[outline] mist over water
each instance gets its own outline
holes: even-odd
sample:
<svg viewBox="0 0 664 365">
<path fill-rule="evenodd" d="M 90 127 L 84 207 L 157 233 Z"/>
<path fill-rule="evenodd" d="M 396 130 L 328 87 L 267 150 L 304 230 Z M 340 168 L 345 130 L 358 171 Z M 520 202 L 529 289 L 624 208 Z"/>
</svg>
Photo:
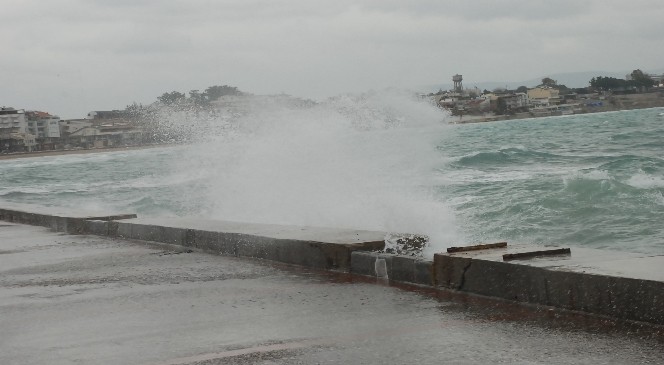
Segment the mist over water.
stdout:
<svg viewBox="0 0 664 365">
<path fill-rule="evenodd" d="M 410 94 L 394 91 L 341 96 L 315 105 L 299 105 L 272 99 L 254 100 L 248 108 L 231 118 L 224 118 L 224 127 L 216 131 L 207 127 L 193 134 L 197 142 L 183 149 L 171 166 L 176 175 L 196 176 L 197 180 L 188 195 L 196 195 L 204 205 L 201 210 L 208 217 L 215 219 L 282 224 L 337 227 L 424 234 L 429 236 L 434 247 L 439 248 L 459 239 L 453 213 L 436 194 L 434 183 L 442 153 L 437 147 L 441 139 L 451 128 L 445 123 L 446 114 L 428 103 Z"/>
</svg>

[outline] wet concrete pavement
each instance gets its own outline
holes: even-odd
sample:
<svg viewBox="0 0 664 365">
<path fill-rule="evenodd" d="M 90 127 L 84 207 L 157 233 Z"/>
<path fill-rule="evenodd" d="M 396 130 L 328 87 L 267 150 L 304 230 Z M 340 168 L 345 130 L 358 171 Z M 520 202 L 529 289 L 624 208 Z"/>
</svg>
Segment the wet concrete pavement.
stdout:
<svg viewBox="0 0 664 365">
<path fill-rule="evenodd" d="M 53 233 L 44 228 L 0 222 L 0 364 L 408 364 L 485 364 L 489 363 L 544 364 L 664 364 L 664 341 L 661 329 L 607 320 L 446 292 L 408 290 L 349 275 L 311 271 L 253 260 L 225 257 L 184 250 L 180 247 L 139 243 L 93 236 L 76 236 Z"/>
</svg>

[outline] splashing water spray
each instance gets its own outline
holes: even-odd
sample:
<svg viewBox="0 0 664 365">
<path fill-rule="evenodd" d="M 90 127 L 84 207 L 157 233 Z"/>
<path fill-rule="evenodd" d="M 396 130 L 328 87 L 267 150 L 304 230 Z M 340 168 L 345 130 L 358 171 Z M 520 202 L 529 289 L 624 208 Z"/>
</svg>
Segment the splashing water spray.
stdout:
<svg viewBox="0 0 664 365">
<path fill-rule="evenodd" d="M 444 121 L 446 113 L 411 93 L 392 90 L 334 97 L 319 103 L 304 101 L 285 96 L 248 96 L 223 98 L 216 102 L 214 113 L 204 117 L 185 112 L 163 112 L 164 127 L 180 132 L 185 131 L 189 141 L 172 163 L 172 170 L 195 177 L 196 181 L 186 195 L 206 203 L 199 211 L 205 218 L 260 223 L 350 228 L 425 235 L 430 238 L 424 254 L 430 254 L 458 240 L 454 215 L 435 190 L 435 173 L 443 158 L 437 147 L 449 129 Z M 396 243 L 389 234 L 386 241 L 388 249 Z"/>
</svg>

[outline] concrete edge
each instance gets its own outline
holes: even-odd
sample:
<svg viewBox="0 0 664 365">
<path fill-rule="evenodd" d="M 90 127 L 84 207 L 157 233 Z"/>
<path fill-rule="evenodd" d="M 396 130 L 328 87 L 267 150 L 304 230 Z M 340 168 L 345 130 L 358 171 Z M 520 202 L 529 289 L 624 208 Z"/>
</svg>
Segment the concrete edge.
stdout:
<svg viewBox="0 0 664 365">
<path fill-rule="evenodd" d="M 366 276 L 380 277 L 380 271 L 383 269 L 376 267 L 383 264 L 376 263 L 379 260 L 384 260 L 387 279 L 398 282 L 421 285 L 431 287 L 435 287 L 434 278 L 434 270 L 433 261 L 418 257 L 398 255 L 375 252 L 359 251 L 354 251 L 351 255 L 350 273 Z"/>
<path fill-rule="evenodd" d="M 56 215 L 37 213 L 14 209 L 0 208 L 0 220 L 17 223 L 46 227 L 56 232 L 63 232 L 73 234 L 98 234 L 105 231 L 105 235 L 109 235 L 109 228 L 115 220 L 137 218 L 137 214 L 123 214 L 99 216 L 81 217 L 74 217 L 63 215 Z M 103 228 L 99 222 L 105 222 L 107 227 Z"/>
<path fill-rule="evenodd" d="M 373 252 L 384 248 L 384 241 L 347 244 L 339 244 L 291 239 L 278 239 L 255 235 L 140 224 L 120 220 L 136 216 L 132 214 L 84 218 L 48 215 L 0 208 L 0 220 L 47 227 L 54 231 L 75 234 L 88 234 L 164 243 L 194 248 L 218 254 L 263 259 L 318 269 L 343 271 L 358 275 L 380 277 L 397 282 L 455 291 L 518 302 L 547 306 L 621 319 L 664 325 L 664 282 L 559 270 L 532 266 L 517 262 L 502 262 L 459 256 L 443 253 L 435 254 L 432 261 L 416 257 Z"/>
<path fill-rule="evenodd" d="M 664 282 L 570 271 L 566 271 L 549 268 L 532 266 L 516 262 L 503 262 L 440 254 L 435 254 L 433 264 L 434 282 L 437 287 L 514 301 L 542 305 L 622 319 L 664 325 Z"/>
<path fill-rule="evenodd" d="M 384 241 L 377 241 L 347 244 L 328 243 L 305 240 L 289 239 L 279 239 L 256 235 L 238 233 L 213 231 L 142 224 L 121 221 L 115 223 L 118 229 L 109 229 L 110 235 L 122 238 L 173 244 L 191 247 L 218 254 L 271 260 L 279 262 L 327 270 L 350 271 L 351 253 L 358 250 L 375 250 L 384 248 Z"/>
</svg>

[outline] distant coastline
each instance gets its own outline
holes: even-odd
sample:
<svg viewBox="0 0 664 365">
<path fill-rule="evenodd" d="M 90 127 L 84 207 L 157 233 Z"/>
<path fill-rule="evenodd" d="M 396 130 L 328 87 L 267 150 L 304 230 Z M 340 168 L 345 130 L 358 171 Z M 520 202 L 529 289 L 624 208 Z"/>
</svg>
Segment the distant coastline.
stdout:
<svg viewBox="0 0 664 365">
<path fill-rule="evenodd" d="M 664 97 L 661 93 L 657 98 L 642 99 L 641 94 L 637 94 L 632 96 L 624 96 L 615 100 L 614 105 L 608 104 L 601 107 L 584 107 L 581 111 L 568 115 L 576 115 L 635 110 L 657 108 L 664 107 Z M 530 112 L 524 112 L 508 115 L 497 115 L 488 113 L 485 115 L 474 115 L 470 114 L 461 116 L 452 116 L 449 124 L 462 124 L 479 123 L 508 120 L 527 119 L 531 119 L 567 115 L 562 113 L 554 113 L 541 115 Z"/>
<path fill-rule="evenodd" d="M 51 150 L 43 151 L 23 152 L 19 152 L 4 154 L 0 154 L 0 160 L 6 160 L 23 158 L 40 157 L 66 155 L 87 154 L 91 153 L 116 152 L 145 149 L 174 146 L 172 144 L 153 144 L 149 145 L 125 146 L 113 147 L 72 149 L 66 150 Z"/>
<path fill-rule="evenodd" d="M 69 155 L 109 152 L 116 152 L 175 146 L 177 144 L 148 144 L 144 145 L 119 146 L 115 147 L 82 148 L 61 150 L 49 150 L 26 152 L 22 152 L 4 153 L 0 154 L 0 160 L 7 160 L 23 158 Z M 539 115 L 527 112 L 508 115 L 495 115 L 491 114 L 483 115 L 473 115 L 451 116 L 448 124 L 463 124 L 482 123 L 508 120 L 535 119 L 554 116 L 561 116 L 562 114 Z M 659 108 L 664 107 L 664 97 L 659 97 L 657 102 L 639 103 L 627 105 L 621 104 L 614 106 L 606 106 L 602 108 L 584 109 L 581 113 L 570 114 L 576 115 L 623 111 L 644 109 Z"/>
</svg>

